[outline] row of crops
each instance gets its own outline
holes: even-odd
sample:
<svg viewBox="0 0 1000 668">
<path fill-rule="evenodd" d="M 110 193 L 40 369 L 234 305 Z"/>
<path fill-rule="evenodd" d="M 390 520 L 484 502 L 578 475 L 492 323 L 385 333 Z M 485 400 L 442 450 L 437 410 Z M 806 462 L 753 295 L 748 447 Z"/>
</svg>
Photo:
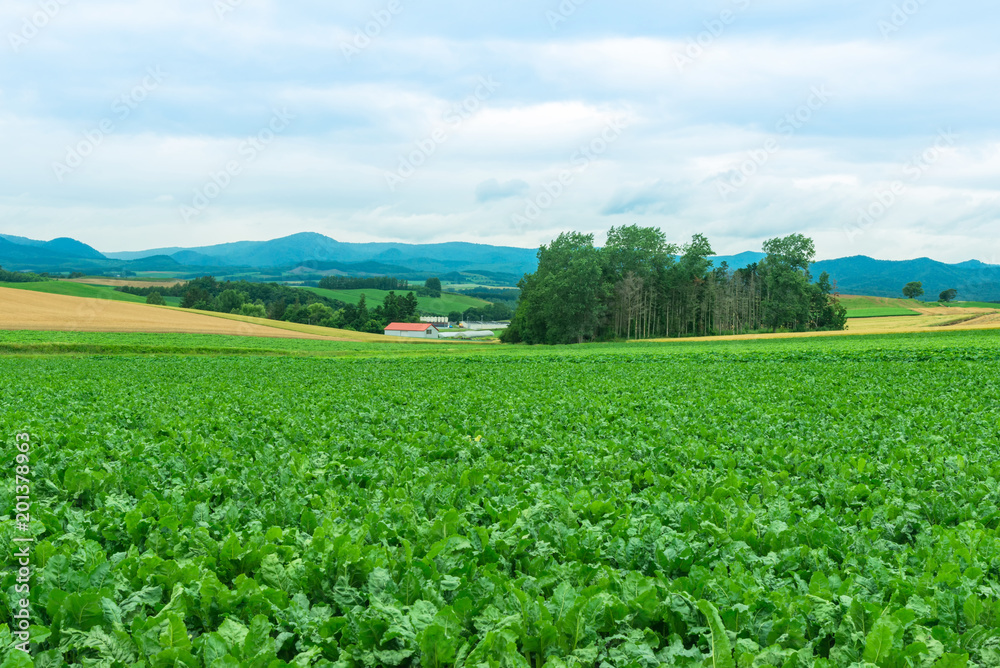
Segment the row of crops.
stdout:
<svg viewBox="0 0 1000 668">
<path fill-rule="evenodd" d="M 442 357 L 336 359 L 240 356 L 137 356 L 0 358 L 0 434 L 11 462 L 18 432 L 32 435 L 32 519 L 31 656 L 14 649 L 16 638 L 0 626 L 3 666 L 434 666 L 651 668 L 655 666 L 1000 666 L 1000 343 L 994 333 L 973 333 L 937 339 L 817 339 L 797 344 L 718 347 L 619 346 Z M 5 556 L 3 622 L 16 629 L 15 526 L 10 515 L 0 526 L 0 549 Z M 0 485 L 2 507 L 15 507 L 14 485 Z"/>
</svg>

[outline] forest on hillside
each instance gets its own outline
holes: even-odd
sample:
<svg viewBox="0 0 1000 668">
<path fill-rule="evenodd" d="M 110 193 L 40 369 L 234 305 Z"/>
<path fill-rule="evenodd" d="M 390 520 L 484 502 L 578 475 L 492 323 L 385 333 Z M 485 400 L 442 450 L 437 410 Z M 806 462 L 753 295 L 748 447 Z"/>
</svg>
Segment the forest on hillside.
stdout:
<svg viewBox="0 0 1000 668">
<path fill-rule="evenodd" d="M 710 258 L 714 253 L 707 238 L 698 233 L 683 247 L 668 243 L 661 229 L 630 226 L 611 228 L 605 247 L 595 248 L 592 235 L 569 231 L 538 251 L 538 270 L 520 280 L 521 299 L 512 324 L 504 335 L 505 343 L 560 344 L 599 340 L 705 336 L 770 331 L 845 330 L 846 310 L 837 299 L 830 277 L 824 272 L 814 281 L 809 269 L 815 258 L 814 241 L 798 233 L 764 242 L 765 259 L 736 270 L 724 263 L 715 268 Z"/>
</svg>

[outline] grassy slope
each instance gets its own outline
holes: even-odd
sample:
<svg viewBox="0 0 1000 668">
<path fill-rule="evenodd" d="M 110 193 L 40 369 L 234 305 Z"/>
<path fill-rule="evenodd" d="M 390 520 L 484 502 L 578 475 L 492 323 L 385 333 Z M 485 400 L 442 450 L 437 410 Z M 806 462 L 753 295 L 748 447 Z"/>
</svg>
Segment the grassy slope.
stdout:
<svg viewBox="0 0 1000 668">
<path fill-rule="evenodd" d="M 115 291 L 113 287 L 88 285 L 64 281 L 48 281 L 37 283 L 0 283 L 0 287 L 24 290 L 84 298 L 92 298 L 145 304 L 146 298 Z"/>
<path fill-rule="evenodd" d="M 881 317 L 917 315 L 919 314 L 910 307 L 916 306 L 912 300 L 863 296 L 848 295 L 841 297 L 840 301 L 848 311 L 848 318 Z"/>
<path fill-rule="evenodd" d="M 418 308 L 422 311 L 435 315 L 446 316 L 453 311 L 463 312 L 469 308 L 486 306 L 489 302 L 466 296 L 445 293 L 441 298 L 418 297 Z M 388 291 L 362 289 L 358 290 L 328 290 L 317 288 L 305 288 L 317 294 L 347 303 L 357 303 L 363 293 L 366 297 L 366 302 L 370 308 L 382 303 Z M 397 294 L 405 294 L 405 292 L 397 292 Z"/>
</svg>

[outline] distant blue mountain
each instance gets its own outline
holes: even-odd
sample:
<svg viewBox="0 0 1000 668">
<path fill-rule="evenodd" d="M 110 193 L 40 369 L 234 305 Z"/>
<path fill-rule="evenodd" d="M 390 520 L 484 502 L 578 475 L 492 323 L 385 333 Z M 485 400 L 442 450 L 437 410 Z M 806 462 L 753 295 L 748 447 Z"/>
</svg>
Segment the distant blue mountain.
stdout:
<svg viewBox="0 0 1000 668">
<path fill-rule="evenodd" d="M 14 245 L 30 247 L 42 256 L 59 257 L 57 256 L 102 260 L 106 257 L 95 249 L 79 241 L 69 238 L 59 238 L 49 241 L 39 241 L 17 236 L 0 234 L 0 238 Z"/>
<path fill-rule="evenodd" d="M 737 269 L 746 267 L 754 263 L 758 263 L 766 257 L 766 253 L 747 251 L 745 252 L 731 256 L 712 256 L 713 266 L 720 267 L 724 261 L 730 269 Z"/>
<path fill-rule="evenodd" d="M 953 288 L 958 290 L 960 300 L 971 301 L 1000 301 L 1000 266 L 987 264 L 974 260 L 956 264 L 946 264 L 927 258 L 904 261 L 877 260 L 866 256 L 856 256 L 818 262 L 810 270 L 816 275 L 825 270 L 836 282 L 840 293 L 889 297 L 900 297 L 902 288 L 907 282 L 922 281 L 927 300 L 936 300 L 941 292 Z"/>
<path fill-rule="evenodd" d="M 182 264 L 253 267 L 272 269 L 296 266 L 303 263 L 322 262 L 357 263 L 373 261 L 380 263 L 406 267 L 415 272 L 436 272 L 443 273 L 478 269 L 520 274 L 535 271 L 537 250 L 456 242 L 420 245 L 397 243 L 352 243 L 340 242 L 317 233 L 302 233 L 269 241 L 247 241 L 192 248 L 162 248 L 139 252 L 107 253 L 108 258 L 123 260 L 134 260 L 155 255 L 169 255 Z"/>
</svg>

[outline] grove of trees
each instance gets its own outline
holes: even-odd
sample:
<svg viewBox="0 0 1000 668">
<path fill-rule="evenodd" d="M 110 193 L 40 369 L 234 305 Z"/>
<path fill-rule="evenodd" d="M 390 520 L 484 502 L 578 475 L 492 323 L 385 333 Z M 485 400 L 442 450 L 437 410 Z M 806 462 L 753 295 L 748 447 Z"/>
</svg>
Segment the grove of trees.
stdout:
<svg viewBox="0 0 1000 668">
<path fill-rule="evenodd" d="M 442 284 L 439 278 L 433 277 L 426 280 L 425 285 L 427 295 L 433 298 L 440 298 L 442 291 Z"/>
<path fill-rule="evenodd" d="M 513 320 L 502 339 L 507 342 L 562 344 L 595 340 L 698 336 L 784 330 L 796 331 L 845 329 L 846 311 L 834 294 L 830 278 L 824 271 L 815 282 L 808 269 L 816 257 L 813 241 L 799 234 L 769 240 L 764 244 L 765 260 L 734 271 L 724 263 L 715 268 L 710 258 L 714 253 L 708 240 L 698 233 L 683 247 L 668 243 L 661 229 L 633 226 L 611 228 L 604 248 L 595 248 L 592 235 L 569 231 L 538 251 L 538 270 L 520 280 L 521 299 Z"/>
<path fill-rule="evenodd" d="M 507 303 L 501 302 L 496 303 L 491 303 L 481 307 L 471 307 L 463 312 L 455 311 L 450 312 L 448 316 L 449 321 L 453 322 L 466 321 L 488 321 L 493 322 L 510 320 L 514 314 L 514 310 Z"/>
<path fill-rule="evenodd" d="M 411 292 L 403 296 L 391 291 L 385 296 L 382 304 L 369 307 L 363 294 L 357 305 L 331 299 L 308 290 L 272 283 L 256 283 L 245 281 L 218 281 L 213 277 L 207 276 L 171 287 L 144 288 L 121 286 L 119 291 L 146 297 L 148 303 L 160 303 L 164 296 L 181 297 L 181 307 L 308 324 L 376 333 L 381 333 L 389 322 L 417 320 L 417 297 Z"/>
</svg>

